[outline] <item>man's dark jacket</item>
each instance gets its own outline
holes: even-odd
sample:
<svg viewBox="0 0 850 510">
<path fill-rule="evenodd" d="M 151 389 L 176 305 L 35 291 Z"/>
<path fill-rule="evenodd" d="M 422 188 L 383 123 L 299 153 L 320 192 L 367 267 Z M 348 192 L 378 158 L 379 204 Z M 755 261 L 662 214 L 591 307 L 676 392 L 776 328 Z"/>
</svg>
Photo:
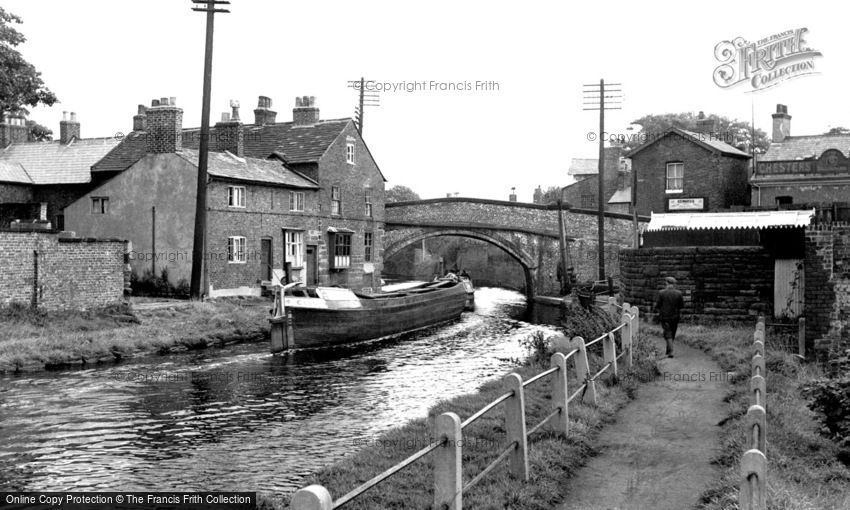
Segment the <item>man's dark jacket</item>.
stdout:
<svg viewBox="0 0 850 510">
<path fill-rule="evenodd" d="M 674 288 L 664 288 L 659 294 L 656 305 L 656 309 L 660 312 L 660 316 L 661 320 L 678 320 L 680 317 L 680 311 L 684 306 L 684 304 L 682 292 Z"/>
</svg>

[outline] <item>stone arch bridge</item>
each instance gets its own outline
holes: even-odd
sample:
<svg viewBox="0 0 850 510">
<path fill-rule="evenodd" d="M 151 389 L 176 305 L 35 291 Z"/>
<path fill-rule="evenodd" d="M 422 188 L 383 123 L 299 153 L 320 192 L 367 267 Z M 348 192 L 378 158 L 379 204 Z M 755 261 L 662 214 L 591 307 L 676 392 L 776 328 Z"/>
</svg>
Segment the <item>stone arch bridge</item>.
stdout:
<svg viewBox="0 0 850 510">
<path fill-rule="evenodd" d="M 442 198 L 417 201 L 387 203 L 385 211 L 384 260 L 389 259 L 411 244 L 436 236 L 458 236 L 482 240 L 498 247 L 506 252 L 521 265 L 525 274 L 527 295 L 557 295 L 560 287 L 557 278 L 557 267 L 559 259 L 558 206 L 467 198 Z M 564 206 L 565 229 L 569 243 L 571 262 L 580 280 L 595 279 L 597 267 L 597 245 L 598 211 L 575 209 Z M 631 214 L 605 212 L 606 275 L 619 275 L 619 249 L 633 247 L 633 226 Z M 646 223 L 650 218 L 639 216 L 639 223 Z"/>
</svg>

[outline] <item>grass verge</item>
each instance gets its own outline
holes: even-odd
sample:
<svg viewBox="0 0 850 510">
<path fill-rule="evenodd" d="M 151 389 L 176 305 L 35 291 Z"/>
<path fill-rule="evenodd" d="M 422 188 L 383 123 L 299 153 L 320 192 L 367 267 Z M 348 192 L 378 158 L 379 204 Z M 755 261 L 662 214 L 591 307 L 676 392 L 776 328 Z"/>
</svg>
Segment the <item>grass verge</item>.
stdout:
<svg viewBox="0 0 850 510">
<path fill-rule="evenodd" d="M 766 342 L 767 428 L 767 503 L 770 510 L 836 510 L 850 508 L 850 469 L 839 460 L 842 452 L 838 445 L 822 436 L 816 415 L 808 407 L 808 403 L 801 393 L 801 386 L 808 382 L 823 377 L 817 366 L 804 363 L 784 350 L 780 339 L 768 337 Z M 751 354 L 754 327 L 681 325 L 677 339 L 708 352 L 727 372 L 735 372 L 727 399 L 730 413 L 721 421 L 723 439 L 722 452 L 712 461 L 722 469 L 722 476 L 702 494 L 700 508 L 710 510 L 738 508 L 737 499 L 740 480 L 740 457 L 747 448 L 744 418 L 749 405 L 748 386 L 751 373 Z"/>
<path fill-rule="evenodd" d="M 246 299 L 209 302 L 184 302 L 171 308 L 142 311 L 134 311 L 131 305 L 123 305 L 85 312 L 67 312 L 47 313 L 16 307 L 0 310 L 0 373 L 48 369 L 113 362 L 141 353 L 169 353 L 267 338 L 269 328 L 267 320 L 270 305 L 265 299 Z"/>
<path fill-rule="evenodd" d="M 566 436 L 546 427 L 529 437 L 530 480 L 527 484 L 510 476 L 504 461 L 463 496 L 464 508 L 485 509 L 548 510 L 560 503 L 564 497 L 563 482 L 574 474 L 594 452 L 591 445 L 599 430 L 633 397 L 640 382 L 656 379 L 657 353 L 651 343 L 641 338 L 636 345 L 633 370 L 621 374 L 620 385 L 598 384 L 598 407 L 570 402 L 570 431 Z M 436 416 L 451 411 L 465 419 L 503 394 L 505 390 L 501 380 L 486 382 L 477 392 L 456 397 L 439 403 L 429 410 L 427 418 L 419 419 L 389 431 L 354 454 L 312 476 L 305 485 L 315 483 L 324 485 L 336 499 L 436 440 L 433 430 Z M 427 455 L 345 506 L 352 509 L 433 508 L 433 472 L 432 455 Z M 463 430 L 463 478 L 465 483 L 482 471 L 507 444 L 503 410 L 501 406 Z M 525 388 L 526 422 L 529 429 L 541 421 L 551 410 L 551 376 Z M 526 380 L 547 368 L 539 362 L 540 356 L 531 356 L 531 364 L 513 370 Z M 591 370 L 601 367 L 601 342 L 589 349 Z M 289 501 L 287 497 L 273 502 L 277 508 L 288 508 Z M 568 361 L 568 373 L 574 374 L 573 362 Z M 568 387 L 575 388 L 581 386 L 571 379 Z"/>
</svg>

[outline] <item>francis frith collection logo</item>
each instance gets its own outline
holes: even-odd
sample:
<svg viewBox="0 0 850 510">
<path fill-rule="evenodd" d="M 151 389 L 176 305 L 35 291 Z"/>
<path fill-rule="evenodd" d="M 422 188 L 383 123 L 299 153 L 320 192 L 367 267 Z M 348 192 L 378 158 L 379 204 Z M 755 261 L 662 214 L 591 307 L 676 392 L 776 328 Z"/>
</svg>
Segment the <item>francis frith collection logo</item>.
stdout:
<svg viewBox="0 0 850 510">
<path fill-rule="evenodd" d="M 715 47 L 714 54 L 720 65 L 714 70 L 713 79 L 718 87 L 727 88 L 747 83 L 751 88 L 748 92 L 760 91 L 777 85 L 787 80 L 816 73 L 815 60 L 822 56 L 821 52 L 808 47 L 805 40 L 807 28 L 797 28 L 769 36 L 753 43 L 741 37 L 720 42 Z"/>
</svg>

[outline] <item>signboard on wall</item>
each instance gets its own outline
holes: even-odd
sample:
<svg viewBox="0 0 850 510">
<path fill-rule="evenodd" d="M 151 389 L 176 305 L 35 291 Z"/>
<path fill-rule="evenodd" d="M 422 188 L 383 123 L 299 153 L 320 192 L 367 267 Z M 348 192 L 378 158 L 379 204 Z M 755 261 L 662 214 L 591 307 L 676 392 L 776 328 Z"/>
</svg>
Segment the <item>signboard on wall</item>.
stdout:
<svg viewBox="0 0 850 510">
<path fill-rule="evenodd" d="M 668 200 L 668 211 L 682 211 L 705 210 L 705 198 L 672 198 Z"/>
</svg>

